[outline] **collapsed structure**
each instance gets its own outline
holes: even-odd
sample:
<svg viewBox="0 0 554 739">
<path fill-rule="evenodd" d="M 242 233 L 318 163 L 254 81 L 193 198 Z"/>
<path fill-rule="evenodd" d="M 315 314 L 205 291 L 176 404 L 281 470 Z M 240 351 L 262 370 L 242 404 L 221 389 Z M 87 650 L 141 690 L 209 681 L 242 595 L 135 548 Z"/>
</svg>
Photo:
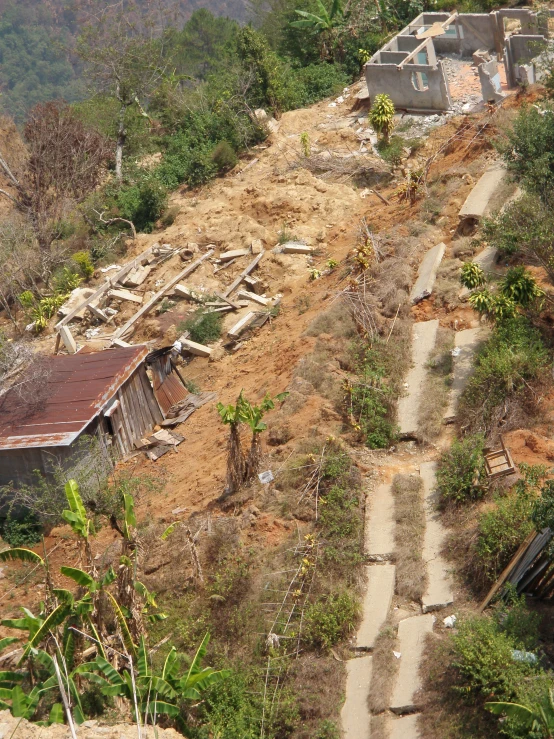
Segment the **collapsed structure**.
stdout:
<svg viewBox="0 0 554 739">
<path fill-rule="evenodd" d="M 365 65 L 365 74 L 370 100 L 377 94 L 387 93 L 398 110 L 432 112 L 451 110 L 453 102 L 444 60 L 449 59 L 465 60 L 468 67 L 472 64 L 477 68 L 483 100 L 487 102 L 497 102 L 503 98 L 502 77 L 506 79 L 504 87 L 508 89 L 538 81 L 541 75 L 540 58 L 549 44 L 548 33 L 548 19 L 554 14 L 551 10 L 540 13 L 527 9 L 510 8 L 494 11 L 488 14 L 422 13 L 377 52 Z"/>
<path fill-rule="evenodd" d="M 67 468 L 79 463 L 83 450 L 78 441 L 86 437 L 95 437 L 104 451 L 108 465 L 144 447 L 143 439 L 166 418 L 171 409 L 186 400 L 189 394 L 170 359 L 171 346 L 150 354 L 144 345 L 99 352 L 82 351 L 77 354 L 51 357 L 45 359 L 42 388 L 29 388 L 25 394 L 36 394 L 37 402 L 23 398 L 16 388 L 11 389 L 2 397 L 0 405 L 0 485 L 34 483 L 35 470 L 48 477 L 58 463 Z M 153 386 L 147 374 L 147 366 L 153 377 Z"/>
</svg>

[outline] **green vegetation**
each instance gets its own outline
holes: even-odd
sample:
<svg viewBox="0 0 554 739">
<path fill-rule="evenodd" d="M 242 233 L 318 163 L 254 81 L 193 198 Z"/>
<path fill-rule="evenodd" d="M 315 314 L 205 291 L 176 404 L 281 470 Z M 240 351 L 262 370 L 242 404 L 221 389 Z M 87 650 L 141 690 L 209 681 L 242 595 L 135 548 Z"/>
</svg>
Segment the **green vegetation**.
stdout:
<svg viewBox="0 0 554 739">
<path fill-rule="evenodd" d="M 442 455 L 436 472 L 437 486 L 443 504 L 451 503 L 458 504 L 478 499 L 483 496 L 484 459 L 483 455 L 484 443 L 484 437 L 480 434 L 474 434 L 455 440 L 450 449 Z"/>
<path fill-rule="evenodd" d="M 346 638 L 354 628 L 359 611 L 359 605 L 349 592 L 337 593 L 326 596 L 321 596 L 306 609 L 305 616 L 305 629 L 306 639 L 309 644 L 319 649 L 326 650 L 335 645 L 340 641 Z"/>
<path fill-rule="evenodd" d="M 201 344 L 207 344 L 218 340 L 221 335 L 221 331 L 222 317 L 220 313 L 210 312 L 203 308 L 199 308 L 194 315 L 178 324 L 177 330 L 180 334 L 185 331 L 189 331 L 191 340 Z"/>
<path fill-rule="evenodd" d="M 404 152 L 404 148 L 406 145 L 406 141 L 399 136 L 394 136 L 388 140 L 383 137 L 377 142 L 377 148 L 382 158 L 388 163 L 394 166 L 396 166 L 400 164 Z"/>
<path fill-rule="evenodd" d="M 482 513 L 479 519 L 477 541 L 475 547 L 478 563 L 479 574 L 483 574 L 487 580 L 494 581 L 508 564 L 520 545 L 534 528 L 531 518 L 536 502 L 541 500 L 539 496 L 539 483 L 544 477 L 546 470 L 541 467 L 530 467 L 522 464 L 519 469 L 523 476 L 504 495 L 498 494 L 494 497 L 495 506 Z"/>
<path fill-rule="evenodd" d="M 398 396 L 398 389 L 388 382 L 388 377 L 393 373 L 390 358 L 383 341 L 378 340 L 371 346 L 365 347 L 361 344 L 357 346 L 355 358 L 357 379 L 346 386 L 347 394 L 347 408 L 352 427 L 362 435 L 368 447 L 375 449 L 388 447 L 397 438 L 397 428 L 394 422 L 394 401 Z"/>
<path fill-rule="evenodd" d="M 394 124 L 394 120 L 395 108 L 389 96 L 385 94 L 379 94 L 375 96 L 369 115 L 369 122 L 376 132 L 382 135 L 384 142 L 388 144 L 389 140 Z"/>
<path fill-rule="evenodd" d="M 523 316 L 516 316 L 495 324 L 491 336 L 477 356 L 475 363 L 475 372 L 468 384 L 461 401 L 461 413 L 466 419 L 467 428 L 475 432 L 492 433 L 505 416 L 532 401 L 531 383 L 540 381 L 546 372 L 549 364 L 549 352 L 544 342 L 540 331 L 536 328 Z"/>
</svg>

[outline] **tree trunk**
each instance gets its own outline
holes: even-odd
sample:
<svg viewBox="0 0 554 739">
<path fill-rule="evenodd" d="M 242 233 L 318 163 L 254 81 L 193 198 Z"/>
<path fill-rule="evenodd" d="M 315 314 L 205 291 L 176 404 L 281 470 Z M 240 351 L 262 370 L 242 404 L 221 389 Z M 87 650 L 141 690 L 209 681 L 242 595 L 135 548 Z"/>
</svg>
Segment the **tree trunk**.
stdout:
<svg viewBox="0 0 554 739">
<path fill-rule="evenodd" d="M 126 105 L 122 104 L 120 108 L 119 117 L 118 133 L 117 138 L 116 149 L 115 170 L 117 181 L 122 182 L 122 169 L 123 151 L 126 141 L 127 133 L 125 127 L 125 117 Z"/>
</svg>

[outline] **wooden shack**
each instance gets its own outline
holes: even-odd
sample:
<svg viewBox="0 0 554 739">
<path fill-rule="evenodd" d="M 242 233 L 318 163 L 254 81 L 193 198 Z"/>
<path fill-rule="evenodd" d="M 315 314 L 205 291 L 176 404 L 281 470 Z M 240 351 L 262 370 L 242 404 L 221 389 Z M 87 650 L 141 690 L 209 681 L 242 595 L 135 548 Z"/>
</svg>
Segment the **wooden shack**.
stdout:
<svg viewBox="0 0 554 739">
<path fill-rule="evenodd" d="M 0 485 L 30 483 L 34 478 L 34 469 L 48 476 L 52 472 L 53 461 L 68 465 L 73 463 L 78 442 L 84 435 L 96 436 L 103 445 L 113 451 L 114 458 L 121 458 L 136 450 L 135 444 L 166 417 L 156 398 L 146 370 L 147 349 L 143 345 L 91 353 L 80 352 L 73 355 L 51 357 L 45 360 L 44 384 L 40 403 L 30 407 L 16 390 L 10 390 L 0 400 Z"/>
</svg>

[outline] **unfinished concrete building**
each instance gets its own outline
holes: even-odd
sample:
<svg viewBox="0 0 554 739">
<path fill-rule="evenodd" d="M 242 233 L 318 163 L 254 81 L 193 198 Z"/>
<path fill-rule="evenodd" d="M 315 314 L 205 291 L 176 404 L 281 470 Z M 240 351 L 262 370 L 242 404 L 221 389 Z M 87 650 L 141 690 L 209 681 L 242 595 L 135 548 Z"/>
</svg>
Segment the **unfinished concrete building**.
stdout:
<svg viewBox="0 0 554 739">
<path fill-rule="evenodd" d="M 540 66 L 537 61 L 548 44 L 548 16 L 528 9 L 502 9 L 488 14 L 422 13 L 374 55 L 364 67 L 370 101 L 378 94 L 387 93 L 398 110 L 433 113 L 452 109 L 458 97 L 458 76 L 463 82 L 464 91 L 480 94 L 485 102 L 499 102 L 508 91 L 524 83 L 530 84 L 540 79 Z"/>
</svg>

